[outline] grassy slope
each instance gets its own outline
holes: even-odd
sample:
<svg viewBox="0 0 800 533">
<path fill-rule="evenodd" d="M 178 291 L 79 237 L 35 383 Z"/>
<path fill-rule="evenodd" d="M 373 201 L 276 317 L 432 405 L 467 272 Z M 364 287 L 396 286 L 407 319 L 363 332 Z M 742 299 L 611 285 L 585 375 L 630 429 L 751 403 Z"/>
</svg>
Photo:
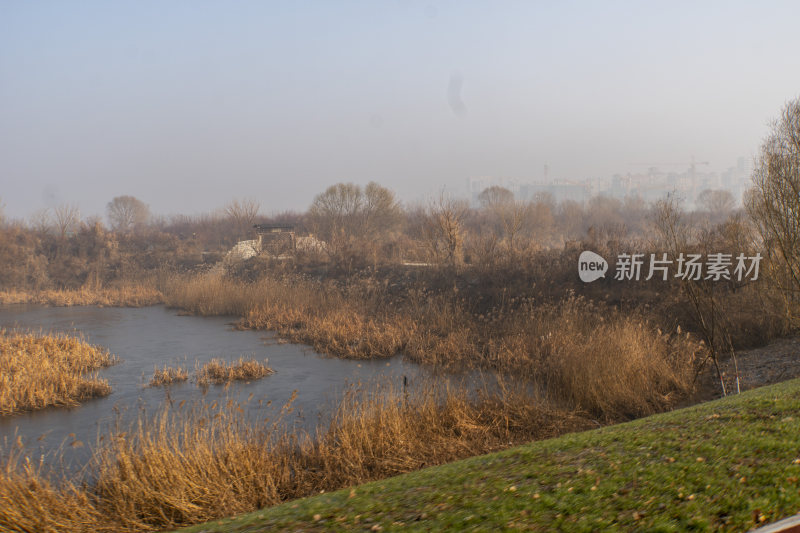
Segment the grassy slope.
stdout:
<svg viewBox="0 0 800 533">
<path fill-rule="evenodd" d="M 708 403 L 623 424 L 538 442 L 328 494 L 298 500 L 248 515 L 205 524 L 185 531 L 247 532 L 284 530 L 418 530 L 509 529 L 563 529 L 571 531 L 620 529 L 655 530 L 720 529 L 740 531 L 800 512 L 800 379 Z"/>
</svg>

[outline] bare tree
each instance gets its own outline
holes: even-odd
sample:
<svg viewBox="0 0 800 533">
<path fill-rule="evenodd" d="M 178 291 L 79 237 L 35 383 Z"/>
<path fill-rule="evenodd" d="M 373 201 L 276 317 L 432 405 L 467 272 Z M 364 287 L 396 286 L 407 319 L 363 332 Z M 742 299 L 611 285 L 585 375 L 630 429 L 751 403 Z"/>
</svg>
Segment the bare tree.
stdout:
<svg viewBox="0 0 800 533">
<path fill-rule="evenodd" d="M 224 211 L 226 218 L 231 221 L 239 235 L 243 236 L 252 228 L 260 209 L 260 204 L 256 200 L 249 198 L 244 198 L 240 200 L 238 199 L 233 200 L 225 207 Z"/>
<path fill-rule="evenodd" d="M 552 194 L 548 197 L 540 197 L 530 204 L 530 228 L 533 238 L 538 244 L 552 237 L 552 233 L 554 222 L 554 205 L 552 202 Z"/>
<path fill-rule="evenodd" d="M 573 200 L 562 200 L 559 205 L 557 215 L 558 224 L 563 233 L 563 239 L 568 240 L 575 239 L 580 237 L 584 226 L 584 221 L 586 214 L 582 205 Z"/>
<path fill-rule="evenodd" d="M 363 217 L 363 232 L 366 237 L 376 237 L 384 235 L 398 226 L 402 218 L 402 209 L 393 192 L 373 182 L 369 182 L 364 188 Z"/>
<path fill-rule="evenodd" d="M 485 208 L 497 205 L 505 205 L 513 202 L 515 198 L 513 192 L 506 188 L 499 186 L 491 186 L 484 189 L 478 196 L 478 200 L 481 206 Z"/>
<path fill-rule="evenodd" d="M 646 233 L 648 224 L 647 217 L 649 209 L 647 204 L 643 198 L 637 194 L 632 195 L 626 195 L 623 200 L 622 209 L 621 213 L 625 226 L 629 233 L 642 235 Z"/>
<path fill-rule="evenodd" d="M 75 205 L 65 203 L 58 206 L 53 209 L 53 216 L 56 232 L 62 239 L 66 237 L 67 233 L 76 231 L 80 221 L 80 213 L 78 207 Z"/>
<path fill-rule="evenodd" d="M 481 207 L 486 210 L 495 239 L 499 239 L 509 253 L 513 256 L 516 250 L 520 234 L 529 229 L 532 221 L 532 211 L 531 204 L 515 200 L 514 194 L 508 189 L 498 186 L 485 188 L 478 197 Z"/>
<path fill-rule="evenodd" d="M 443 191 L 437 199 L 431 202 L 427 210 L 425 229 L 427 239 L 436 258 L 444 261 L 451 266 L 457 266 L 463 262 L 463 221 L 469 209 L 468 202 L 448 197 Z"/>
<path fill-rule="evenodd" d="M 312 230 L 331 245 L 332 249 L 339 249 L 355 241 L 367 239 L 381 239 L 398 226 L 402 218 L 402 210 L 392 191 L 371 181 L 364 189 L 354 183 L 339 183 L 330 187 L 323 193 L 316 196 L 309 210 L 309 222 Z"/>
<path fill-rule="evenodd" d="M 518 237 L 530 224 L 531 220 L 531 208 L 530 204 L 514 201 L 509 204 L 501 211 L 500 216 L 503 223 L 504 231 L 508 249 L 512 255 L 516 252 L 516 248 Z"/>
<path fill-rule="evenodd" d="M 753 173 L 753 187 L 747 194 L 746 207 L 749 214 L 755 222 L 773 264 L 781 270 L 770 277 L 779 287 L 789 303 L 796 304 L 800 298 L 800 97 L 786 104 L 779 119 L 772 123 L 771 132 L 762 145 Z"/>
<path fill-rule="evenodd" d="M 148 206 L 141 201 L 134 197 L 125 195 L 116 197 L 107 204 L 107 214 L 112 230 L 120 232 L 129 232 L 140 228 L 147 224 L 150 214 Z"/>
<path fill-rule="evenodd" d="M 516 201 L 512 197 L 511 201 L 497 202 L 490 205 L 489 210 L 493 217 L 498 223 L 500 231 L 500 237 L 509 254 L 513 255 L 515 254 L 520 234 L 530 226 L 532 210 L 530 204 Z"/>
<path fill-rule="evenodd" d="M 707 279 L 691 279 L 680 277 L 681 292 L 686 296 L 692 316 L 708 350 L 708 357 L 704 363 L 710 359 L 717 374 L 723 395 L 727 395 L 728 391 L 720 367 L 721 356 L 726 353 L 734 364 L 737 394 L 739 390 L 739 374 L 737 360 L 731 333 L 732 326 L 728 318 L 730 314 L 720 293 L 725 287 Z M 700 228 L 686 217 L 680 205 L 680 199 L 673 193 L 654 204 L 652 214 L 656 238 L 652 244 L 657 248 L 664 250 L 674 259 L 694 250 L 706 257 L 714 250 L 720 250 L 714 245 L 715 230 L 708 228 Z"/>
<path fill-rule="evenodd" d="M 315 197 L 309 210 L 309 220 L 314 232 L 331 244 L 336 240 L 359 232 L 359 215 L 362 206 L 363 196 L 359 186 L 352 183 L 338 183 L 327 188 L 325 192 L 319 194 Z"/>
<path fill-rule="evenodd" d="M 706 210 L 716 219 L 721 218 L 730 213 L 735 206 L 735 201 L 733 196 L 729 191 L 722 189 L 706 189 L 699 194 L 697 200 L 698 205 Z"/>
<path fill-rule="evenodd" d="M 48 233 L 52 226 L 52 222 L 50 210 L 49 208 L 42 208 L 31 214 L 29 218 L 29 226 L 34 230 L 42 235 Z"/>
</svg>

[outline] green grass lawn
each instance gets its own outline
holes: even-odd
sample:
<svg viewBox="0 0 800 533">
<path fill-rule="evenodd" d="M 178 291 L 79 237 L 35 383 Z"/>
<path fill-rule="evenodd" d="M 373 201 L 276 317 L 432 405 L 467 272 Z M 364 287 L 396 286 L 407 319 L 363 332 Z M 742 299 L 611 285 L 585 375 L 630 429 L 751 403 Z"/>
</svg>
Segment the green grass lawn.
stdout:
<svg viewBox="0 0 800 533">
<path fill-rule="evenodd" d="M 516 529 L 586 531 L 619 529 L 657 531 L 714 530 L 742 531 L 800 512 L 800 379 L 712 402 L 627 423 L 517 447 L 331 493 L 298 500 L 250 514 L 197 526 L 183 531 L 221 532 L 362 530 L 499 530 Z"/>
</svg>

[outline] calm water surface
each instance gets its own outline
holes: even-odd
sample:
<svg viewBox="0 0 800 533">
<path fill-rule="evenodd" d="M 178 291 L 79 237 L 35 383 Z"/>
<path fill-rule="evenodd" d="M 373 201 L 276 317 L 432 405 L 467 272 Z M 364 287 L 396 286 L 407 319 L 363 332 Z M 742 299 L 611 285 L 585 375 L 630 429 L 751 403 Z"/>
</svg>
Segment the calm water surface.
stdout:
<svg viewBox="0 0 800 533">
<path fill-rule="evenodd" d="M 89 400 L 74 408 L 51 408 L 14 416 L 0 417 L 0 446 L 7 451 L 10 443 L 20 437 L 30 453 L 44 453 L 76 440 L 87 443 L 84 447 L 64 447 L 65 461 L 80 463 L 88 457 L 89 448 L 110 425 L 119 419 L 125 422 L 135 419 L 142 409 L 155 412 L 168 397 L 176 401 L 231 399 L 247 401 L 249 415 L 261 418 L 275 415 L 275 410 L 286 403 L 296 389 L 298 398 L 294 401 L 293 423 L 310 430 L 329 414 L 348 383 L 386 379 L 401 384 L 405 375 L 411 384 L 420 377 L 423 370 L 399 357 L 361 361 L 338 359 L 321 355 L 303 345 L 279 344 L 269 332 L 237 331 L 232 329 L 233 318 L 184 316 L 160 306 L 139 308 L 57 307 L 10 305 L 0 307 L 0 327 L 81 335 L 90 343 L 101 345 L 123 360 L 119 364 L 100 371 L 100 376 L 108 380 L 114 392 L 107 397 Z M 269 360 L 269 365 L 276 373 L 250 383 L 238 383 L 230 387 L 212 386 L 204 390 L 191 380 L 196 361 L 201 364 L 215 357 L 231 361 L 242 356 Z M 155 366 L 184 366 L 190 373 L 190 381 L 168 387 L 146 388 Z"/>
</svg>

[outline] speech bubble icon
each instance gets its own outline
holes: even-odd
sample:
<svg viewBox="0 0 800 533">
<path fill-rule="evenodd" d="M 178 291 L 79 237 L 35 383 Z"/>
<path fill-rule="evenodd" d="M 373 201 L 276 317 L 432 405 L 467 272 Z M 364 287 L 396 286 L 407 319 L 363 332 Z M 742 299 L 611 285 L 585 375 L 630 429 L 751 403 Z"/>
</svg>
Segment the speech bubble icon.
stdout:
<svg viewBox="0 0 800 533">
<path fill-rule="evenodd" d="M 586 283 L 592 282 L 600 278 L 604 277 L 608 269 L 608 263 L 603 257 L 596 253 L 591 251 L 583 251 L 580 255 L 578 261 L 578 273 L 581 280 Z"/>
</svg>

